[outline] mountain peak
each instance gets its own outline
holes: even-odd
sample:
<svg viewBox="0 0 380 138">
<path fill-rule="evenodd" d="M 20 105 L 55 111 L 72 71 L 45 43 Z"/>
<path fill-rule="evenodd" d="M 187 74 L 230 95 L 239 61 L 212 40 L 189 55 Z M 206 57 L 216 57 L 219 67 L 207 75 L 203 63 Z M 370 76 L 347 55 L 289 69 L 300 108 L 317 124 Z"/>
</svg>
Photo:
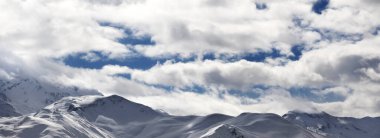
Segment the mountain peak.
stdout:
<svg viewBox="0 0 380 138">
<path fill-rule="evenodd" d="M 315 133 L 328 137 L 345 137 L 349 138 L 360 137 L 374 137 L 380 135 L 373 129 L 377 127 L 376 126 L 380 125 L 380 120 L 373 118 L 366 119 L 364 118 L 360 119 L 349 117 L 336 117 L 329 114 L 325 112 L 309 113 L 302 112 L 298 111 L 291 111 L 283 115 L 283 118 L 291 122 L 299 125 Z"/>
<path fill-rule="evenodd" d="M 177 116 L 164 114 L 144 105 L 130 101 L 118 95 L 103 96 L 89 95 L 88 96 L 70 97 L 66 97 L 51 104 L 33 115 L 30 114 L 17 117 L 4 118 L 0 118 L 0 126 L 5 133 L 0 133 L 0 137 L 8 137 L 29 136 L 29 132 L 35 136 L 80 137 L 144 137 L 171 138 L 183 137 L 196 138 L 202 137 L 209 138 L 238 138 L 247 137 L 251 138 L 260 137 L 283 138 L 306 137 L 310 138 L 341 137 L 349 138 L 360 137 L 379 137 L 378 128 L 380 122 L 379 118 L 365 118 L 361 119 L 334 117 L 324 112 L 314 113 L 309 113 L 297 111 L 291 111 L 285 114 L 283 118 L 278 115 L 270 113 L 243 113 L 238 116 L 234 117 L 221 114 L 213 114 L 205 116 Z"/>
<path fill-rule="evenodd" d="M 23 114 L 33 113 L 56 101 L 68 96 L 94 95 L 102 95 L 98 91 L 94 90 L 81 88 L 74 86 L 68 86 L 56 84 L 45 81 L 29 78 L 17 77 L 10 80 L 0 80 L 0 99 L 12 105 L 16 112 Z"/>
<path fill-rule="evenodd" d="M 128 100 L 118 95 L 111 95 L 107 97 L 106 98 L 106 99 L 113 100 Z"/>
<path fill-rule="evenodd" d="M 286 119 L 289 118 L 294 118 L 298 117 L 299 119 L 299 117 L 306 118 L 332 118 L 333 116 L 323 111 L 319 112 L 307 113 L 309 112 L 299 111 L 289 111 L 289 112 L 281 116 Z"/>
<path fill-rule="evenodd" d="M 239 128 L 232 125 L 226 124 L 222 124 L 217 126 L 213 128 L 212 128 L 202 136 L 200 137 L 203 138 L 238 138 L 251 137 L 253 138 L 252 135 L 248 134 L 244 134 L 243 135 L 244 131 L 239 129 Z M 246 131 L 245 133 L 247 133 Z"/>
<path fill-rule="evenodd" d="M 103 105 L 107 103 L 110 104 L 118 104 L 120 103 L 129 104 L 142 105 L 131 101 L 129 101 L 129 100 L 117 95 L 109 95 L 111 96 L 96 98 L 96 100 L 91 103 L 94 104 L 101 104 Z"/>
<path fill-rule="evenodd" d="M 87 119 L 93 123 L 99 119 L 106 119 L 123 124 L 128 123 L 134 121 L 144 121 L 148 120 L 153 119 L 160 116 L 168 116 L 160 112 L 156 111 L 151 108 L 141 104 L 130 101 L 120 96 L 114 95 L 105 97 L 99 96 L 90 96 L 70 97 L 64 98 L 58 101 L 46 108 L 54 111 L 65 111 L 72 114 L 77 114 Z"/>
</svg>

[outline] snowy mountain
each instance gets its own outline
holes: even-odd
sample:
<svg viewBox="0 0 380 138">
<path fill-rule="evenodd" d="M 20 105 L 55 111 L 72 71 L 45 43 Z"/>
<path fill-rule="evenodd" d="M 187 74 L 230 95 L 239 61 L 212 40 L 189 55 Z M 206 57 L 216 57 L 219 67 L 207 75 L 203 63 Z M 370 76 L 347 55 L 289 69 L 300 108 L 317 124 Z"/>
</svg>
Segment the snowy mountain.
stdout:
<svg viewBox="0 0 380 138">
<path fill-rule="evenodd" d="M 209 129 L 209 131 L 201 137 L 210 138 L 268 138 L 320 138 L 316 135 L 314 136 L 313 134 L 302 128 L 285 120 L 279 116 L 275 114 L 262 114 L 248 113 L 244 113 L 236 117 L 230 119 L 213 128 Z"/>
<path fill-rule="evenodd" d="M 348 117 L 335 117 L 324 112 L 318 113 L 308 113 L 292 111 L 282 116 L 286 119 L 291 122 L 299 125 L 311 131 L 330 138 L 380 138 L 380 117 L 373 118 L 369 117 L 362 118 L 360 119 Z"/>
<path fill-rule="evenodd" d="M 236 127 L 232 125 L 225 124 L 221 124 L 221 125 L 215 127 L 211 129 L 205 134 L 202 136 L 200 137 L 205 138 L 218 138 L 223 137 L 236 138 L 240 138 L 249 137 L 256 138 L 257 136 L 248 132 L 242 130 L 237 127 Z"/>
<path fill-rule="evenodd" d="M 18 116 L 20 115 L 20 114 L 16 112 L 16 111 L 12 105 L 6 102 L 8 100 L 6 96 L 4 94 L 0 93 L 0 117 Z"/>
<path fill-rule="evenodd" d="M 319 134 L 304 127 L 299 124 L 288 121 L 288 117 L 283 118 L 275 114 L 244 113 L 238 116 L 234 117 L 221 114 L 213 114 L 205 116 L 173 116 L 140 104 L 132 102 L 116 95 L 106 97 L 97 96 L 66 97 L 51 104 L 35 113 L 16 117 L 4 117 L 0 118 L 0 137 L 26 137 L 30 138 L 37 137 L 101 137 L 110 138 L 114 137 L 155 138 L 323 138 L 324 136 Z"/>
<path fill-rule="evenodd" d="M 107 125 L 112 126 L 120 126 L 126 124 L 130 124 L 133 122 L 148 121 L 158 117 L 164 116 L 164 114 L 157 112 L 150 108 L 143 105 L 131 102 L 118 96 L 103 97 L 99 96 L 83 96 L 81 97 L 66 97 L 42 109 L 35 113 L 18 117 L 6 117 L 0 118 L 0 137 L 26 137 L 30 138 L 45 137 L 85 137 L 89 138 L 106 137 L 104 138 L 112 137 L 115 132 L 104 129 Z M 103 125 L 105 127 L 99 127 Z"/>
<path fill-rule="evenodd" d="M 65 97 L 50 104 L 34 113 L 21 115 L 16 112 L 17 106 L 13 106 L 11 101 L 7 94 L 12 91 L 17 93 L 24 88 L 33 88 L 28 81 L 23 81 L 24 84 L 12 83 L 15 87 L 0 93 L 0 103 L 1 109 L 0 114 L 5 117 L 0 117 L 0 137 L 18 137 L 22 138 L 57 137 L 103 138 L 336 138 L 340 137 L 349 138 L 376 138 L 380 137 L 379 129 L 380 123 L 380 118 L 364 118 L 360 119 L 343 117 L 335 117 L 325 113 L 305 113 L 292 111 L 282 116 L 268 113 L 263 114 L 255 113 L 243 113 L 235 117 L 221 114 L 212 114 L 205 116 L 174 116 L 128 100 L 116 95 L 112 95 L 106 97 L 99 95 L 73 96 Z M 37 100 L 41 101 L 51 98 L 54 100 L 54 96 L 50 97 L 49 94 Z M 73 94 L 83 94 L 77 91 L 70 91 L 66 87 L 63 92 L 78 92 Z M 44 88 L 38 90 L 47 90 L 45 86 L 40 86 Z M 41 94 L 39 91 L 31 89 L 34 92 Z M 34 96 L 27 92 L 26 96 Z M 32 81 L 35 85 L 40 83 Z M 9 84 L 6 86 L 14 86 Z"/>
<path fill-rule="evenodd" d="M 8 115 L 3 115 L 0 110 L 0 116 L 6 116 L 12 115 L 32 113 L 64 97 L 69 96 L 94 95 L 101 95 L 100 93 L 94 90 L 81 89 L 77 87 L 69 87 L 57 85 L 33 79 L 25 78 L 16 78 L 11 80 L 0 80 L 0 107 L 4 107 L 0 109 L 4 109 L 11 110 L 16 113 L 7 112 L 11 114 Z"/>
<path fill-rule="evenodd" d="M 0 118 L 0 137 L 13 137 L 28 138 L 51 137 L 76 137 L 99 138 L 111 138 L 111 135 L 98 128 L 86 119 L 82 118 L 76 114 L 72 114 L 66 111 L 68 109 L 63 108 L 59 109 L 56 108 L 48 109 L 42 109 L 36 113 L 17 117 L 6 117 Z"/>
</svg>

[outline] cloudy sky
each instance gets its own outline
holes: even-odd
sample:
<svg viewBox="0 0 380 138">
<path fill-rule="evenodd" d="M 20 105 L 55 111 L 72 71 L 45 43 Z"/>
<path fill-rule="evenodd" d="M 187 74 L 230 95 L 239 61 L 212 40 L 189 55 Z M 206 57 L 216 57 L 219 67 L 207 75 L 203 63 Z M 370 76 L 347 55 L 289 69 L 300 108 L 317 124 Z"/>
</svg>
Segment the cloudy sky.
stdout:
<svg viewBox="0 0 380 138">
<path fill-rule="evenodd" d="M 0 78 L 7 79 L 18 77 L 31 77 L 60 84 L 100 90 L 105 95 L 117 94 L 137 102 L 178 115 L 221 113 L 235 115 L 245 112 L 269 112 L 283 114 L 290 110 L 299 110 L 312 112 L 323 111 L 340 116 L 380 116 L 380 8 L 380 2 L 375 0 L 222 0 L 0 0 Z"/>
</svg>

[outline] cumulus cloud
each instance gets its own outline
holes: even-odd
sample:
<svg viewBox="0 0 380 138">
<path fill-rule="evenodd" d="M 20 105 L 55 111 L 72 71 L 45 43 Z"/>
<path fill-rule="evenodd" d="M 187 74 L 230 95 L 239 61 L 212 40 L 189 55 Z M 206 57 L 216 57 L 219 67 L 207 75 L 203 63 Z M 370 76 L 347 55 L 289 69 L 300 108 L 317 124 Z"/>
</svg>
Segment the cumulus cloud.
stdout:
<svg viewBox="0 0 380 138">
<path fill-rule="evenodd" d="M 11 0 L 9 1 L 0 1 L 0 56 L 0 78 L 9 79 L 20 76 L 34 77 L 56 83 L 97 89 L 105 94 L 118 94 L 153 107 L 165 109 L 174 114 L 202 114 L 217 112 L 235 115 L 241 112 L 270 112 L 283 113 L 289 110 L 302 109 L 309 111 L 324 110 L 339 115 L 359 116 L 380 114 L 379 94 L 380 68 L 380 37 L 375 33 L 380 25 L 380 13 L 377 2 L 373 0 L 360 1 L 330 0 L 328 7 L 319 14 L 312 13 L 312 7 L 316 0 L 269 0 L 265 1 L 257 0 L 195 0 L 189 1 L 167 0 L 87 0 L 83 1 L 69 0 L 54 1 L 44 0 L 27 1 L 21 0 Z M 154 59 L 164 57 L 168 59 L 176 57 L 184 58 L 195 57 L 195 61 L 178 62 L 171 60 L 145 70 L 119 65 L 106 65 L 99 69 L 75 68 L 65 64 L 64 58 L 78 53 L 83 54 L 80 58 L 90 62 L 95 62 L 107 58 L 117 60 L 128 60 L 128 56 L 139 55 Z M 294 87 L 312 88 L 317 97 L 333 93 L 344 97 L 342 101 L 326 102 L 312 102 L 293 95 L 289 90 Z M 139 44 L 134 45 L 120 42 L 121 38 L 128 37 L 123 28 L 130 28 L 135 36 L 149 36 L 155 42 L 149 45 Z M 272 52 L 278 50 L 281 57 L 266 57 L 262 63 L 238 58 L 245 53 Z M 300 58 L 295 60 L 288 57 L 297 55 L 292 48 L 297 45 L 302 47 Z M 203 93 L 188 92 L 185 88 L 199 86 L 206 89 Z M 230 61 L 217 57 L 221 55 L 229 55 L 238 59 Z M 216 54 L 216 59 L 201 59 L 208 54 Z M 259 93 L 255 90 L 260 88 L 259 97 L 244 96 L 251 93 Z M 265 9 L 257 8 L 256 3 L 265 5 Z M 130 74 L 131 78 L 120 76 L 120 74 Z M 238 95 L 229 92 L 238 90 Z M 371 100 L 361 100 L 369 96 Z M 185 101 L 186 105 L 178 104 Z M 116 26 L 103 24 L 108 23 Z"/>
<path fill-rule="evenodd" d="M 278 66 L 265 63 L 251 62 L 245 60 L 241 60 L 236 62 L 226 62 L 218 60 L 213 60 L 199 61 L 187 63 L 168 63 L 156 66 L 146 71 L 133 71 L 132 78 L 138 80 L 156 84 L 168 84 L 180 87 L 193 84 L 218 85 L 231 88 L 236 88 L 240 89 L 249 87 L 251 85 L 262 85 L 283 86 L 281 87 L 302 85 L 309 86 L 327 84 L 331 84 L 338 85 L 350 83 L 357 83 L 363 81 L 370 81 L 376 83 L 379 71 L 380 55 L 378 47 L 380 40 L 377 36 L 375 38 L 364 40 L 356 44 L 351 44 L 331 43 L 329 46 L 304 53 L 302 57 L 299 61 L 290 61 L 285 65 Z"/>
<path fill-rule="evenodd" d="M 122 36 L 121 32 L 117 30 L 99 26 L 95 19 L 93 21 L 91 14 L 95 14 L 94 11 L 81 8 L 81 4 L 74 1 L 56 1 L 52 2 L 42 1 L 16 1 L 1 2 L 2 11 L 1 13 L 2 31 L 0 35 L 2 48 L 6 49 L 10 49 L 13 53 L 26 58 L 30 56 L 59 57 L 76 52 L 84 52 L 94 50 L 104 51 L 116 56 L 128 52 L 128 49 L 113 40 Z"/>
<path fill-rule="evenodd" d="M 194 84 L 228 88 L 231 89 L 247 89 L 255 85 L 261 85 L 284 86 L 295 85 L 305 83 L 308 81 L 318 81 L 319 77 L 316 73 L 313 78 L 313 72 L 305 72 L 308 70 L 303 70 L 299 68 L 288 68 L 280 66 L 274 66 L 263 63 L 250 62 L 245 60 L 241 60 L 233 63 L 226 63 L 222 61 L 213 61 L 207 60 L 203 62 L 165 64 L 156 66 L 146 71 L 135 71 L 131 74 L 133 79 L 149 83 L 166 85 L 165 84 L 173 85 L 179 87 L 183 87 Z M 303 78 L 303 75 L 308 75 Z M 293 79 L 297 77 L 297 80 Z M 298 66 L 294 64 L 293 66 Z"/>
<path fill-rule="evenodd" d="M 348 111 L 337 113 L 341 115 L 353 113 L 350 115 L 363 115 L 367 113 L 373 115 L 379 115 L 377 110 L 378 102 L 364 102 L 365 97 L 378 95 L 379 72 L 380 59 L 379 46 L 379 37 L 372 37 L 354 44 L 336 43 L 331 43 L 327 46 L 318 49 L 305 52 L 300 60 L 288 62 L 286 65 L 273 65 L 265 63 L 250 62 L 245 60 L 241 60 L 236 62 L 227 62 L 214 60 L 199 61 L 187 63 L 168 63 L 156 66 L 146 71 L 135 71 L 131 74 L 133 79 L 152 84 L 169 85 L 177 87 L 185 87 L 194 85 L 194 84 L 206 87 L 214 87 L 220 90 L 229 89 L 236 89 L 249 92 L 254 86 L 261 85 L 286 88 L 293 87 L 310 87 L 320 89 L 316 91 L 317 95 L 325 95 L 331 93 L 339 95 L 345 98 L 344 102 L 338 102 L 341 109 L 348 110 L 353 107 L 356 108 L 359 106 L 371 107 L 371 112 L 364 108 L 354 109 L 366 113 L 356 114 Z M 322 108 L 335 113 L 334 108 Z M 326 103 L 323 107 L 329 107 L 333 103 Z M 327 89 L 324 87 L 332 87 Z M 349 106 L 354 104 L 356 106 Z"/>
</svg>

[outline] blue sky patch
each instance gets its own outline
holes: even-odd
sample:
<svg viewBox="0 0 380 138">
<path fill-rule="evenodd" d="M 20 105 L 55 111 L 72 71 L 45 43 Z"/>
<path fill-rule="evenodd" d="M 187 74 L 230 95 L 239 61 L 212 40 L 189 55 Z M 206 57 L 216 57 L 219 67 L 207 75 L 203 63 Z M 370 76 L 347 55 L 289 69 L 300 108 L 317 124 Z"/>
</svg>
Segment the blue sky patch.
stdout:
<svg viewBox="0 0 380 138">
<path fill-rule="evenodd" d="M 147 35 L 136 37 L 132 35 L 129 35 L 129 36 L 121 38 L 118 39 L 118 42 L 126 45 L 128 44 L 133 45 L 154 45 L 156 44 L 155 41 L 152 40 L 151 36 Z"/>
<path fill-rule="evenodd" d="M 285 57 L 289 59 L 295 61 L 295 60 L 299 60 L 302 55 L 302 51 L 304 50 L 304 45 L 300 44 L 299 45 L 295 45 L 291 48 L 291 52 L 294 54 L 291 56 L 286 57 L 287 56 L 283 54 L 282 55 L 280 50 L 276 49 L 273 48 L 271 51 L 259 51 L 255 53 L 246 53 L 238 55 L 221 55 L 217 56 L 214 54 L 210 53 L 203 55 L 203 60 L 213 60 L 217 59 L 230 62 L 235 62 L 243 59 L 252 62 L 263 62 L 268 58 L 274 59 L 278 58 Z"/>
<path fill-rule="evenodd" d="M 79 68 L 100 69 L 104 66 L 109 65 L 113 65 L 126 66 L 132 69 L 136 69 L 145 70 L 149 69 L 157 64 L 161 64 L 169 60 L 175 63 L 180 62 L 184 62 L 184 63 L 193 61 L 197 60 L 195 56 L 187 58 L 182 58 L 179 56 L 166 57 L 158 58 L 147 57 L 143 55 L 136 53 L 132 55 L 122 59 L 110 59 L 107 55 L 102 53 L 98 51 L 91 51 L 90 53 L 92 53 L 96 55 L 99 60 L 91 61 L 87 60 L 84 58 L 88 53 L 78 53 L 69 55 L 63 58 L 63 63 L 66 65 L 73 67 Z"/>
<path fill-rule="evenodd" d="M 129 73 L 122 73 L 118 74 L 116 74 L 113 76 L 129 79 L 127 80 L 131 80 L 131 74 Z"/>
<path fill-rule="evenodd" d="M 204 87 L 199 85 L 192 85 L 194 86 L 190 86 L 183 88 L 181 88 L 182 91 L 186 91 L 200 93 L 204 93 L 208 90 Z"/>
<path fill-rule="evenodd" d="M 289 59 L 295 61 L 300 59 L 302 55 L 302 51 L 304 50 L 304 46 L 302 45 L 296 45 L 291 48 L 291 52 L 293 53 L 293 56 L 290 56 Z"/>
<path fill-rule="evenodd" d="M 312 9 L 313 12 L 318 14 L 322 14 L 322 13 L 326 8 L 327 10 L 328 3 L 329 5 L 329 0 L 318 0 L 313 4 Z"/>
<path fill-rule="evenodd" d="M 225 54 L 215 55 L 214 53 L 210 53 L 203 55 L 203 60 L 213 60 L 217 59 L 230 62 L 235 62 L 243 59 L 248 61 L 255 62 L 264 62 L 266 58 L 276 58 L 283 57 L 283 56 L 280 52 L 280 50 L 276 49 L 273 48 L 271 51 L 262 51 L 262 50 L 255 53 L 245 53 L 238 55 L 231 55 Z"/>
<path fill-rule="evenodd" d="M 265 4 L 267 3 L 262 3 L 256 2 L 255 5 L 256 5 L 256 9 L 260 10 L 264 10 L 268 8 L 269 7 Z"/>
<path fill-rule="evenodd" d="M 260 51 L 256 53 L 252 53 L 246 54 L 242 56 L 242 59 L 244 59 L 248 61 L 257 62 L 261 62 L 265 61 L 266 58 L 274 58 L 272 59 L 278 58 L 283 56 L 281 55 L 280 50 L 274 49 L 273 49 L 272 50 L 268 52 L 266 51 Z"/>
<path fill-rule="evenodd" d="M 107 22 L 99 22 L 99 24 L 100 26 L 116 28 L 117 29 L 123 31 L 123 33 L 126 35 L 123 37 L 118 39 L 117 41 L 120 43 L 127 45 L 155 45 L 156 43 L 152 38 L 151 36 L 147 34 L 141 35 L 136 35 L 136 30 L 134 30 L 131 28 L 130 28 L 120 25 Z"/>
<path fill-rule="evenodd" d="M 98 56 L 99 56 L 100 60 L 94 61 L 89 61 L 82 58 L 82 57 L 86 55 L 86 53 L 81 53 L 73 54 L 68 56 L 63 59 L 64 64 L 73 67 L 81 68 L 100 69 L 104 66 L 107 65 L 113 65 L 128 66 L 129 68 L 136 69 L 142 69 L 142 70 L 150 68 L 158 63 L 161 63 L 165 61 L 162 59 L 154 59 L 139 55 L 128 57 L 124 59 L 109 59 L 107 55 L 102 54 L 101 52 L 96 51 L 92 52 L 94 53 Z"/>
</svg>

